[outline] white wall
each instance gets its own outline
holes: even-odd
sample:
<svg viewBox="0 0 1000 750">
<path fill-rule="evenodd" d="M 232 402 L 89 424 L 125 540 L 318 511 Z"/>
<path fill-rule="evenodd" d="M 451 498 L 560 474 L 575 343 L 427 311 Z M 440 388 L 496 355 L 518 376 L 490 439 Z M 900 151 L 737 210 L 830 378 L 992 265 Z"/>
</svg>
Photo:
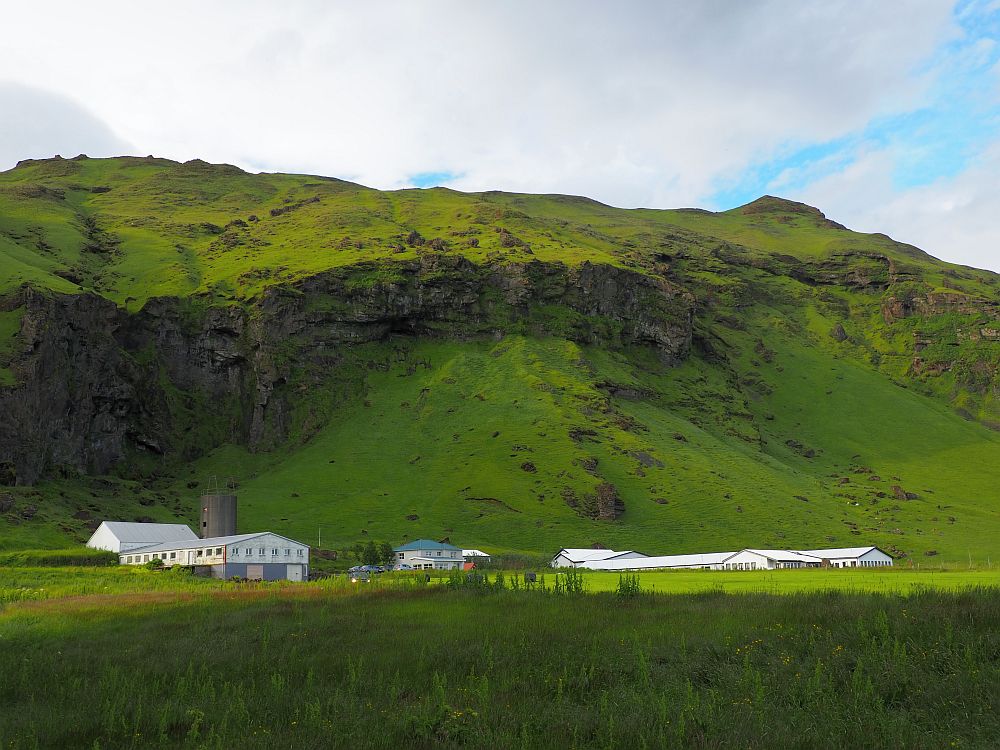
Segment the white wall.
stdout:
<svg viewBox="0 0 1000 750">
<path fill-rule="evenodd" d="M 245 541 L 234 542 L 224 547 L 216 544 L 209 546 L 205 545 L 190 549 L 185 548 L 161 551 L 153 553 L 139 551 L 130 555 L 128 549 L 120 553 L 121 564 L 143 564 L 156 555 L 167 568 L 174 565 L 210 565 L 221 564 L 225 561 L 254 564 L 269 563 L 309 565 L 309 546 L 289 540 L 274 534 L 268 533 Z M 197 554 L 200 549 L 202 555 Z"/>
<path fill-rule="evenodd" d="M 122 546 L 118 539 L 106 526 L 102 524 L 98 528 L 87 543 L 87 547 L 115 552 L 119 552 Z"/>
<path fill-rule="evenodd" d="M 291 564 L 309 564 L 309 546 L 286 539 L 274 534 L 266 534 L 244 542 L 233 543 L 226 546 L 226 559 L 230 562 L 255 564 L 268 563 Z M 217 562 L 223 562 L 220 556 Z"/>
<path fill-rule="evenodd" d="M 461 566 L 465 561 L 461 550 L 443 550 L 436 549 L 432 550 L 408 550 L 396 553 L 396 563 L 416 564 L 412 562 L 415 558 L 428 558 L 434 561 L 436 567 L 441 567 L 437 563 L 447 563 L 447 567 Z M 421 560 L 419 564 L 426 564 L 427 560 Z"/>
<path fill-rule="evenodd" d="M 887 567 L 893 565 L 893 559 L 888 555 L 877 549 L 874 549 L 861 556 L 859 563 L 860 566 L 862 560 L 866 563 L 865 567 Z"/>
<path fill-rule="evenodd" d="M 750 570 L 773 569 L 774 565 L 770 562 L 768 558 L 760 554 L 745 550 L 738 553 L 717 566 L 716 569 L 733 570 Z"/>
</svg>

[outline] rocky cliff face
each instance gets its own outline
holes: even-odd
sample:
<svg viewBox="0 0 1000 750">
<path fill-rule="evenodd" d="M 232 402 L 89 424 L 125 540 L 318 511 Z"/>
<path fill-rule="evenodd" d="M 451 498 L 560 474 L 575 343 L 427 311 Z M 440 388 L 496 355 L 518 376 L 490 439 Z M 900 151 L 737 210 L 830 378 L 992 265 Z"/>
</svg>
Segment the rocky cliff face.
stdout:
<svg viewBox="0 0 1000 750">
<path fill-rule="evenodd" d="M 57 295 L 24 288 L 0 302 L 3 309 L 24 308 L 20 333 L 10 366 L 18 384 L 0 390 L 0 483 L 30 484 L 51 473 L 107 473 L 133 452 L 182 459 L 229 439 L 256 449 L 272 448 L 288 434 L 292 396 L 286 387 L 292 371 L 303 366 L 319 371 L 336 366 L 345 347 L 397 335 L 496 336 L 516 330 L 611 346 L 634 344 L 654 347 L 667 365 L 685 358 L 691 343 L 693 297 L 667 281 L 612 266 L 584 264 L 576 268 L 536 261 L 513 264 L 477 265 L 464 259 L 430 254 L 412 262 L 353 266 L 269 289 L 261 298 L 245 305 L 216 306 L 205 300 L 156 299 L 132 315 L 97 295 Z M 196 440 L 185 437 L 195 423 L 211 426 Z"/>
<path fill-rule="evenodd" d="M 932 317 L 938 315 L 951 314 L 972 315 L 983 314 L 1000 318 L 1000 305 L 994 302 L 975 298 L 965 294 L 950 292 L 928 292 L 923 294 L 917 294 L 906 296 L 888 296 L 882 303 L 881 310 L 884 321 L 889 324 L 908 317 Z"/>
</svg>

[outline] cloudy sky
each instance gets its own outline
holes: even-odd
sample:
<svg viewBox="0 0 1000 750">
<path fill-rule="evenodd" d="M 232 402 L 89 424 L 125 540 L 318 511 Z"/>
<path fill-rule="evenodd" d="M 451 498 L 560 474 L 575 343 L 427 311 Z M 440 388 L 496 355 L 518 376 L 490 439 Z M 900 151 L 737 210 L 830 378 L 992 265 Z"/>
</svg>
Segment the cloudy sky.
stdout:
<svg viewBox="0 0 1000 750">
<path fill-rule="evenodd" d="M 34 2 L 6 6 L 0 37 L 0 170 L 27 156 L 140 154 L 233 163 L 253 171 L 296 171 L 337 176 L 381 188 L 443 184 L 462 190 L 496 189 L 583 194 L 617 206 L 732 208 L 767 193 L 805 201 L 855 229 L 886 232 L 948 260 L 1000 270 L 1000 0 L 680 0 L 676 2 L 561 0 L 437 0 L 233 2 Z"/>
</svg>

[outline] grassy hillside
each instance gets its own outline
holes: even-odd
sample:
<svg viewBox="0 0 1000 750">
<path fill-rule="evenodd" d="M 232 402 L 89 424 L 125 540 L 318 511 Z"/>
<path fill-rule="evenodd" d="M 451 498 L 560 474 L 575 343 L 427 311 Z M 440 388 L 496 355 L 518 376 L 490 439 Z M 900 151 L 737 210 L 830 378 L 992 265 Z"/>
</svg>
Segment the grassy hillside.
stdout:
<svg viewBox="0 0 1000 750">
<path fill-rule="evenodd" d="M 476 263 L 606 264 L 666 280 L 692 293 L 696 303 L 692 354 L 670 367 L 644 346 L 598 346 L 566 338 L 552 309 L 545 330 L 498 331 L 495 336 L 388 336 L 344 348 L 329 362 L 283 385 L 291 403 L 286 440 L 272 451 L 252 451 L 237 441 L 219 444 L 199 455 L 132 455 L 111 477 L 51 477 L 37 487 L 0 489 L 9 506 L 0 515 L 0 540 L 11 546 L 65 546 L 67 537 L 81 539 L 96 517 L 192 518 L 200 485 L 212 474 L 240 481 L 241 529 L 270 528 L 314 543 L 321 526 L 324 546 L 345 547 L 361 540 L 433 537 L 494 550 L 540 551 L 595 544 L 662 552 L 874 543 L 922 561 L 996 558 L 1000 527 L 998 393 L 1000 282 L 995 274 L 948 264 L 883 236 L 851 233 L 808 207 L 769 197 L 730 212 L 619 210 L 583 198 L 426 190 L 382 192 L 335 180 L 298 175 L 250 175 L 226 166 L 127 158 L 31 161 L 0 175 L 0 298 L 27 284 L 50 293 L 95 293 L 136 314 L 157 297 L 189 299 L 199 309 L 234 306 L 255 310 L 269 289 L 284 288 L 323 272 L 360 265 L 372 289 L 395 284 L 390 262 L 431 256 L 462 256 Z M 19 386 L 13 363 L 23 349 L 22 309 L 0 304 L 0 389 Z M 176 402 L 198 404 L 186 427 L 216 435 L 224 406 L 172 388 Z M 625 507 L 615 521 L 594 518 L 611 491 Z"/>
</svg>

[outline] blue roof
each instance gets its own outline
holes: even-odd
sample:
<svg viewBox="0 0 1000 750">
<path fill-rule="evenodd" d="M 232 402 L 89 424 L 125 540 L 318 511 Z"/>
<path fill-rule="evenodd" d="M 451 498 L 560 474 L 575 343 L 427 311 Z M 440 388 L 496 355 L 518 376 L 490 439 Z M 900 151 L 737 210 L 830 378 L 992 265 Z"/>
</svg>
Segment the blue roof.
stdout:
<svg viewBox="0 0 1000 750">
<path fill-rule="evenodd" d="M 445 543 L 425 539 L 421 539 L 393 548 L 397 552 L 419 550 L 444 550 L 461 551 L 461 548 Z"/>
</svg>

